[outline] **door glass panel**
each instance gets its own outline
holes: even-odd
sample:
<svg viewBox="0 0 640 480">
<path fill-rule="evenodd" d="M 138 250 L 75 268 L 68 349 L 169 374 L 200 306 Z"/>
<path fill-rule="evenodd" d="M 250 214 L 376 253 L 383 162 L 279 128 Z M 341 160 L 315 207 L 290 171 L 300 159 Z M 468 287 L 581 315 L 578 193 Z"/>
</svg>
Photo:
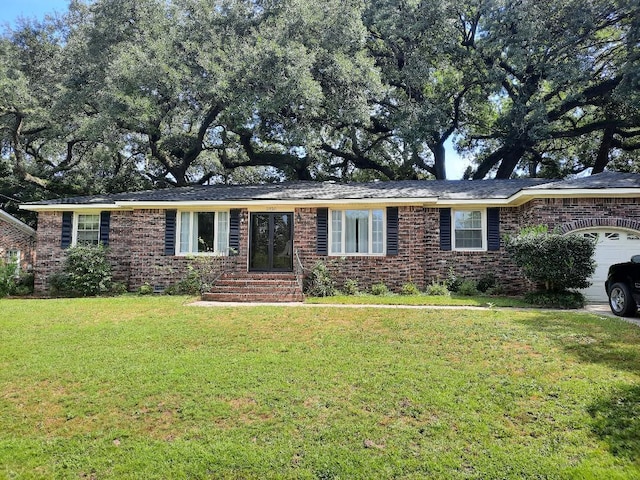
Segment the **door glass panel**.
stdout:
<svg viewBox="0 0 640 480">
<path fill-rule="evenodd" d="M 291 214 L 276 214 L 273 218 L 273 269 L 278 270 L 291 270 L 292 266 L 292 257 Z"/>
<path fill-rule="evenodd" d="M 293 214 L 289 213 L 260 213 L 251 215 L 250 270 L 261 271 L 291 271 L 293 265 L 292 230 Z"/>
<path fill-rule="evenodd" d="M 250 269 L 255 270 L 269 270 L 269 214 L 253 214 L 251 217 L 251 240 Z"/>
</svg>

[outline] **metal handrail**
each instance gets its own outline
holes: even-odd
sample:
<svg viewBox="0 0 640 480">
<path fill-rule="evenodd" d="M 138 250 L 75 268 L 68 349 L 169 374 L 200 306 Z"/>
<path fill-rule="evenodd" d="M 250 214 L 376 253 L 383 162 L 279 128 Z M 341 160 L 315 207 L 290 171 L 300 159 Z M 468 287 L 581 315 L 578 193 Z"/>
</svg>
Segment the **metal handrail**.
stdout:
<svg viewBox="0 0 640 480">
<path fill-rule="evenodd" d="M 296 261 L 296 266 L 294 274 L 299 285 L 301 290 L 305 289 L 304 288 L 304 284 L 303 280 L 305 269 L 303 265 L 299 256 L 299 251 L 296 247 L 294 250 L 294 254 Z"/>
</svg>

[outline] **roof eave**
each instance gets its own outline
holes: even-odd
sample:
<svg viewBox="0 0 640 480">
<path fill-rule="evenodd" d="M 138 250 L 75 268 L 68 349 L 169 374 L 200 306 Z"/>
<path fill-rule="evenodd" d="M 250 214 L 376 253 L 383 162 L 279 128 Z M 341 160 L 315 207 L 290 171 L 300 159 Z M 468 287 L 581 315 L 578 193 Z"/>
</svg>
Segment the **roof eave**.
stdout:
<svg viewBox="0 0 640 480">
<path fill-rule="evenodd" d="M 36 231 L 32 228 L 23 222 L 4 211 L 0 209 L 0 218 L 1 218 L 14 226 L 23 232 L 30 236 L 36 236 Z"/>
</svg>

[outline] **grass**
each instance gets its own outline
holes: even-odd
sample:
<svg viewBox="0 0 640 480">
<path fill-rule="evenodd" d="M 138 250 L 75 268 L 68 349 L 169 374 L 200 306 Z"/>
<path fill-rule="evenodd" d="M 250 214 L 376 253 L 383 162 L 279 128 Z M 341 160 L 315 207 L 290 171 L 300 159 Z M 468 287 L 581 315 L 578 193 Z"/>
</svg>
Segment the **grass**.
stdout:
<svg viewBox="0 0 640 480">
<path fill-rule="evenodd" d="M 533 307 L 521 298 L 511 297 L 485 296 L 482 295 L 472 296 L 453 295 L 449 296 L 432 296 L 423 294 L 417 295 L 383 295 L 359 294 L 357 295 L 339 295 L 327 297 L 307 297 L 304 302 L 312 304 L 345 304 L 396 305 L 449 306 L 478 306 L 485 307 L 489 306 L 504 307 Z"/>
<path fill-rule="evenodd" d="M 0 300 L 0 478 L 309 478 L 431 478 L 474 479 L 497 478 L 640 478 L 640 328 L 618 320 L 571 312 L 500 310 L 477 311 L 299 307 L 196 308 L 183 306 L 184 297 L 121 297 L 108 299 Z"/>
</svg>

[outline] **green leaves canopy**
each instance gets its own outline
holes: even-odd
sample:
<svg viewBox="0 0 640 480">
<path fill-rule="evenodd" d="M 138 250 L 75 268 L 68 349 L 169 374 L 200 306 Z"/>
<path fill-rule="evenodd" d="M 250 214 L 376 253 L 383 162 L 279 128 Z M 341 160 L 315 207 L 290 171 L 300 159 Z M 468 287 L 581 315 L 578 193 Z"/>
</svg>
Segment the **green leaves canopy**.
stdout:
<svg viewBox="0 0 640 480">
<path fill-rule="evenodd" d="M 423 1 L 197 0 L 97 0 L 89 4 L 75 0 L 65 17 L 23 22 L 0 38 L 0 120 L 3 169 L 10 169 L 14 178 L 0 187 L 11 195 L 21 188 L 29 196 L 100 192 L 210 182 L 270 181 L 288 178 L 353 180 L 446 177 L 446 144 L 455 140 L 459 149 L 477 158 L 472 177 L 525 175 L 561 176 L 591 168 L 636 169 L 640 144 L 639 7 L 630 0 L 610 0 L 554 2 L 550 0 Z"/>
</svg>

